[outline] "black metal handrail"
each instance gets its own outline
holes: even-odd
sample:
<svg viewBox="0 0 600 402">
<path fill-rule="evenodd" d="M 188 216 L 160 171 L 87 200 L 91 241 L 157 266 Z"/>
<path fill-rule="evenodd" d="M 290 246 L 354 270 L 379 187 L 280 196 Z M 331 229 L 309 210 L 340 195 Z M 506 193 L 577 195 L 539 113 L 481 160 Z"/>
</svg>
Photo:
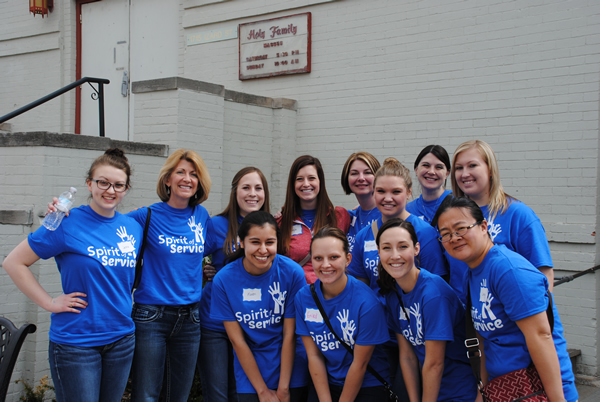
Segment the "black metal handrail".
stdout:
<svg viewBox="0 0 600 402">
<path fill-rule="evenodd" d="M 58 90 L 35 101 L 16 110 L 1 117 L 0 118 L 0 124 L 19 115 L 53 99 L 87 82 L 94 91 L 91 96 L 93 100 L 98 100 L 99 104 L 99 130 L 101 138 L 105 136 L 104 105 L 104 96 L 103 85 L 111 83 L 108 79 L 88 77 L 84 77 Z M 90 83 L 94 83 L 98 84 L 98 89 L 97 89 Z"/>
</svg>

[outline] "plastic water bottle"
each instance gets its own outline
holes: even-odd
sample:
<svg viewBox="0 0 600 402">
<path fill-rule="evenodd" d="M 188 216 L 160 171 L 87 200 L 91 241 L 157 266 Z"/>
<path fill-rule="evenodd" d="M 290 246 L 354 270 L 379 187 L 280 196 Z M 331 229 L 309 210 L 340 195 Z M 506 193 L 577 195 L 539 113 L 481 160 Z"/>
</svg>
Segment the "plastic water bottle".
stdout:
<svg viewBox="0 0 600 402">
<path fill-rule="evenodd" d="M 61 223 L 63 219 L 67 212 L 71 209 L 77 189 L 72 186 L 69 191 L 63 192 L 59 197 L 58 202 L 55 206 L 58 210 L 49 214 L 43 219 L 42 225 L 51 231 L 56 230 Z"/>
</svg>

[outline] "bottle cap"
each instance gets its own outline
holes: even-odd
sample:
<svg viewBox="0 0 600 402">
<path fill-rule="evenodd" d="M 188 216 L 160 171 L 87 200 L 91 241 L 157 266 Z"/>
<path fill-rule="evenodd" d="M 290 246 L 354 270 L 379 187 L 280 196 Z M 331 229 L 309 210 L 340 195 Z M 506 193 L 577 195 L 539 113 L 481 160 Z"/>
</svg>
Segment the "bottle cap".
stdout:
<svg viewBox="0 0 600 402">
<path fill-rule="evenodd" d="M 74 194 L 77 192 L 77 189 L 73 187 L 70 187 L 70 192 Z"/>
</svg>

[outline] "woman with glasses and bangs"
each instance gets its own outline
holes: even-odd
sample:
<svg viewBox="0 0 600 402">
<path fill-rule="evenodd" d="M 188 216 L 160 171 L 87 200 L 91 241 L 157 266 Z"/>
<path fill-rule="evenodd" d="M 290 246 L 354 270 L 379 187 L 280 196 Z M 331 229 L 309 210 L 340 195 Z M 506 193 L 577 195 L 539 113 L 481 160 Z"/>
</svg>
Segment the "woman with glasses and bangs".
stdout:
<svg viewBox="0 0 600 402">
<path fill-rule="evenodd" d="M 443 246 L 452 257 L 465 263 L 468 267 L 466 279 L 467 307 L 467 319 L 471 319 L 480 344 L 483 343 L 480 375 L 484 386 L 493 379 L 513 371 L 534 367 L 537 371 L 549 400 L 554 401 L 577 401 L 578 395 L 574 381 L 574 377 L 561 326 L 557 326 L 558 317 L 556 307 L 549 293 L 549 283 L 546 277 L 525 258 L 502 244 L 495 244 L 488 233 L 488 222 L 479 206 L 472 200 L 461 197 L 444 201 L 440 207 L 437 225 Z M 550 325 L 549 310 L 554 312 L 554 327 Z"/>
<path fill-rule="evenodd" d="M 86 182 L 90 195 L 90 204 L 71 209 L 71 217 L 63 220 L 60 226 L 53 232 L 42 226 L 15 248 L 4 260 L 3 267 L 20 290 L 39 306 L 52 313 L 49 337 L 49 362 L 57 401 L 120 401 L 125 389 L 132 362 L 135 343 L 135 326 L 131 316 L 132 294 L 137 254 L 142 243 L 142 228 L 135 220 L 116 211 L 130 185 L 131 169 L 122 149 L 112 148 L 93 162 L 87 174 Z M 41 258 L 55 258 L 61 276 L 62 294 L 56 297 L 49 296 L 28 268 Z"/>
</svg>

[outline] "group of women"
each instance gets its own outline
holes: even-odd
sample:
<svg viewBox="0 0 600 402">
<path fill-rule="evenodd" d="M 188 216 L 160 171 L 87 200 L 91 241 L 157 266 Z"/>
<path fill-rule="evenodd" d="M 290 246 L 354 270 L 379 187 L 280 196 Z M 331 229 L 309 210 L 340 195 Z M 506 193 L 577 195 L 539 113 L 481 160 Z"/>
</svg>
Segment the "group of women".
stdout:
<svg viewBox="0 0 600 402">
<path fill-rule="evenodd" d="M 424 148 L 413 165 L 422 194 L 411 202 L 412 182 L 409 170 L 393 157 L 380 164 L 373 155 L 360 151 L 349 156 L 340 177 L 345 193 L 354 193 L 359 207 L 349 210 L 333 205 L 327 194 L 323 169 L 318 159 L 307 155 L 297 158 L 290 169 L 285 202 L 276 219 L 270 213 L 268 183 L 259 168 L 243 168 L 233 178 L 229 203 L 223 212 L 211 218 L 201 204 L 208 197 L 211 184 L 207 168 L 198 154 L 189 150 L 174 151 L 161 170 L 156 188 L 161 202 L 123 215 L 115 210 L 130 186 L 131 169 L 123 152 L 113 148 L 94 161 L 85 179 L 91 195 L 89 205 L 76 208 L 55 232 L 40 227 L 8 255 L 2 265 L 22 292 L 51 313 L 49 359 L 58 401 L 119 401 L 131 370 L 133 401 L 157 401 L 162 391 L 165 400 L 187 401 L 197 363 L 205 401 L 384 401 L 388 392 L 378 377 L 385 379 L 403 400 L 477 401 L 477 376 L 484 384 L 506 373 L 535 364 L 550 401 L 577 400 L 574 378 L 555 304 L 553 327 L 546 316 L 553 275 L 549 248 L 541 222 L 529 207 L 504 193 L 494 152 L 484 141 L 470 141 L 459 145 L 451 161 L 445 149 L 437 144 Z M 52 299 L 28 268 L 39 258 L 56 257 L 64 294 Z M 482 347 L 481 371 L 475 374 L 468 362 L 464 341 L 466 320 L 472 320 Z M 147 219 L 143 271 L 131 308 L 135 266 Z M 204 268 L 204 289 L 202 257 L 212 256 Z M 444 187 L 449 176 L 453 195 Z"/>
</svg>

